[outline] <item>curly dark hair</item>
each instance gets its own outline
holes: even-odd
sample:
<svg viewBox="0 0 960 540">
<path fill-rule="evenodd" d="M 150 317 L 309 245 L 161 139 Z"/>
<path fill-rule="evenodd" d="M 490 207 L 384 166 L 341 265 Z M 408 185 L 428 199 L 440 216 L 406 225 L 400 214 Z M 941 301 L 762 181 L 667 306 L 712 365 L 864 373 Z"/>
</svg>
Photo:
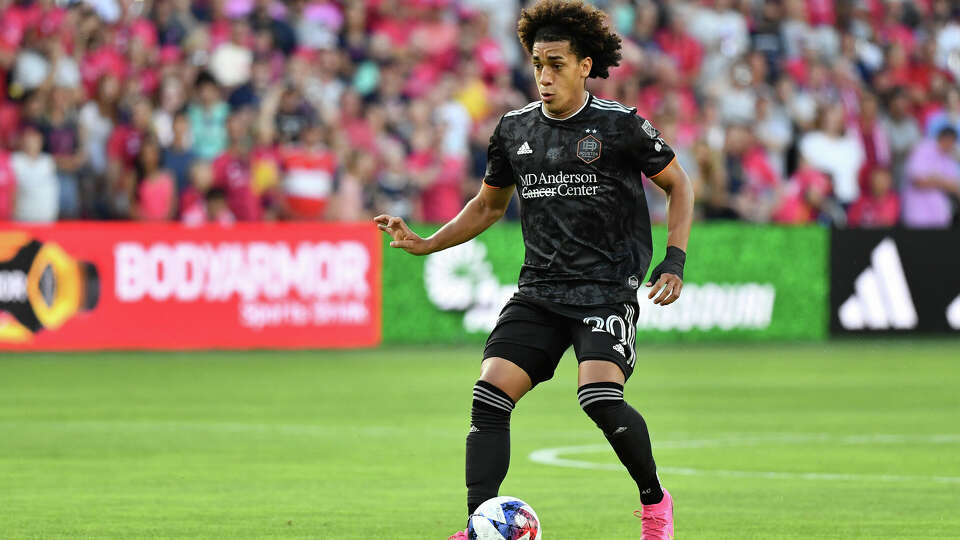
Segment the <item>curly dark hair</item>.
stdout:
<svg viewBox="0 0 960 540">
<path fill-rule="evenodd" d="M 581 1 L 549 0 L 541 0 L 532 7 L 522 10 L 518 24 L 518 36 L 525 49 L 531 54 L 535 41 L 569 41 L 572 52 L 580 59 L 590 57 L 593 62 L 589 77 L 608 78 L 610 67 L 619 65 L 621 57 L 621 38 L 608 27 L 605 14 L 601 10 Z"/>
</svg>

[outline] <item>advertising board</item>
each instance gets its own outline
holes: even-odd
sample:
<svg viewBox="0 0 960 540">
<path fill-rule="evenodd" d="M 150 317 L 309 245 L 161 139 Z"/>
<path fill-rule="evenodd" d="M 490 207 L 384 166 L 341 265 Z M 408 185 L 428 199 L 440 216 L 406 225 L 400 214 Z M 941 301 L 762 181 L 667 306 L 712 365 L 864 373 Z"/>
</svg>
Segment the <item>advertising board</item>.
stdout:
<svg viewBox="0 0 960 540">
<path fill-rule="evenodd" d="M 960 331 L 960 232 L 947 230 L 836 230 L 831 233 L 831 330 L 834 335 L 907 334 L 948 334 Z"/>
<path fill-rule="evenodd" d="M 828 231 L 818 227 L 768 227 L 744 224 L 697 224 L 690 240 L 683 293 L 679 301 L 667 307 L 653 305 L 642 286 L 639 291 L 638 343 L 653 341 L 744 340 L 821 340 L 826 337 L 828 324 Z M 502 306 L 515 291 L 524 250 L 519 224 L 498 224 L 470 242 L 424 257 L 414 257 L 392 247 L 384 247 L 384 343 L 481 343 L 493 327 Z M 665 228 L 655 227 L 653 233 L 657 248 L 654 264 L 663 258 Z M 433 233 L 435 227 L 414 226 L 423 235 Z"/>
<path fill-rule="evenodd" d="M 377 345 L 380 337 L 381 247 L 378 230 L 371 224 L 240 224 L 230 227 L 187 228 L 178 225 L 105 223 L 65 223 L 47 226 L 0 225 L 0 350 L 156 349 L 352 347 Z"/>
</svg>

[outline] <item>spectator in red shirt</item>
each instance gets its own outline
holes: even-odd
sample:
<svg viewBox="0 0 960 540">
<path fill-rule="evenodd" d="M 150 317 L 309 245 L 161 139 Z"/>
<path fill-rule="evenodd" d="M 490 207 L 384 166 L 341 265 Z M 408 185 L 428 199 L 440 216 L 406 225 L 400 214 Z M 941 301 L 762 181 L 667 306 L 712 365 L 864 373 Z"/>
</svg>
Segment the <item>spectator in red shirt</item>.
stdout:
<svg viewBox="0 0 960 540">
<path fill-rule="evenodd" d="M 892 158 L 888 134 L 879 121 L 878 114 L 879 104 L 877 98 L 869 92 L 863 92 L 859 103 L 860 111 L 858 129 L 864 151 L 864 162 L 858 176 L 858 180 L 861 191 L 865 192 L 869 190 L 871 172 L 878 167 L 889 168 Z"/>
<path fill-rule="evenodd" d="M 228 118 L 227 131 L 229 146 L 213 163 L 213 186 L 224 190 L 230 210 L 239 221 L 255 221 L 261 219 L 263 213 L 259 199 L 254 192 L 252 185 L 251 166 L 251 143 L 248 112 L 233 112 Z"/>
<path fill-rule="evenodd" d="M 90 37 L 92 45 L 81 61 L 80 70 L 82 79 L 87 95 L 95 95 L 100 81 L 103 77 L 111 76 L 120 81 L 124 81 L 127 75 L 128 63 L 124 55 L 119 52 L 113 43 L 107 41 L 106 33 L 102 25 L 93 31 Z"/>
<path fill-rule="evenodd" d="M 916 39 L 911 28 L 903 23 L 904 17 L 904 7 L 902 1 L 888 1 L 886 7 L 886 12 L 884 18 L 877 31 L 881 44 L 885 45 L 893 43 L 898 43 L 904 47 L 908 54 L 912 54 L 916 45 Z"/>
<path fill-rule="evenodd" d="M 283 180 L 286 203 L 292 217 L 296 219 L 316 220 L 324 218 L 329 200 L 334 188 L 334 179 L 337 166 L 336 156 L 323 141 L 324 128 L 317 124 L 311 124 L 304 129 L 299 143 L 291 145 L 283 149 L 282 153 L 285 175 Z"/>
<path fill-rule="evenodd" d="M 885 168 L 875 168 L 869 176 L 870 180 L 869 191 L 864 191 L 861 195 L 848 210 L 848 226 L 869 228 L 882 227 L 892 227 L 898 225 L 900 214 L 900 198 L 893 189 L 893 180 L 890 171 Z"/>
<path fill-rule="evenodd" d="M 141 99 L 134 104 L 130 113 L 129 122 L 115 126 L 107 144 L 107 152 L 111 167 L 119 166 L 126 170 L 134 167 L 143 139 L 151 132 L 152 124 L 152 107 L 149 101 L 145 99 Z"/>
<path fill-rule="evenodd" d="M 214 187 L 207 192 L 205 196 L 206 222 L 211 223 L 215 223 L 221 225 L 231 225 L 237 220 L 231 211 L 226 193 L 222 188 Z"/>
<path fill-rule="evenodd" d="M 155 94 L 160 84 L 160 74 L 157 62 L 158 52 L 151 40 L 140 35 L 135 35 L 129 43 L 129 50 L 127 56 L 129 60 L 128 71 L 128 84 L 133 84 L 139 95 L 151 96 Z"/>
<path fill-rule="evenodd" d="M 726 143 L 727 161 L 736 165 L 728 166 L 731 174 L 729 183 L 731 206 L 739 215 L 741 219 L 758 222 L 767 222 L 778 204 L 781 179 L 767 158 L 765 150 L 752 133 L 743 126 L 732 126 L 727 133 Z"/>
<path fill-rule="evenodd" d="M 5 221 L 9 221 L 12 217 L 16 195 L 16 189 L 17 183 L 16 178 L 10 164 L 9 154 L 0 149 L 0 222 Z"/>
<path fill-rule="evenodd" d="M 128 123 L 117 125 L 114 129 L 107 144 L 108 164 L 107 170 L 108 208 L 111 217 L 123 218 L 130 217 L 136 184 L 135 164 L 144 139 L 151 133 L 152 119 L 152 105 L 145 99 L 141 99 L 133 105 Z"/>
<path fill-rule="evenodd" d="M 684 86 L 693 83 L 699 75 L 703 54 L 703 49 L 699 42 L 686 31 L 687 23 L 675 11 L 669 13 L 669 24 L 668 28 L 657 33 L 655 39 L 660 48 L 671 58 L 679 70 L 682 77 Z"/>
<path fill-rule="evenodd" d="M 834 25 L 836 21 L 835 1 L 831 0 L 806 0 L 807 11 L 809 15 L 809 22 L 814 25 Z"/>
<path fill-rule="evenodd" d="M 179 202 L 181 223 L 188 226 L 198 226 L 204 224 L 207 219 L 207 210 L 205 200 L 207 192 L 211 189 L 213 182 L 213 172 L 210 163 L 203 161 L 195 161 L 190 168 L 190 185 L 181 192 Z"/>
<path fill-rule="evenodd" d="M 462 207 L 464 198 L 463 189 L 463 180 L 465 176 L 465 163 L 463 158 L 457 155 L 443 153 L 437 137 L 423 131 L 413 135 L 413 151 L 406 161 L 405 168 L 412 173 L 420 191 L 419 212 L 420 218 L 430 222 L 441 223 L 453 218 Z M 394 165 L 388 155 L 388 167 Z"/>
</svg>

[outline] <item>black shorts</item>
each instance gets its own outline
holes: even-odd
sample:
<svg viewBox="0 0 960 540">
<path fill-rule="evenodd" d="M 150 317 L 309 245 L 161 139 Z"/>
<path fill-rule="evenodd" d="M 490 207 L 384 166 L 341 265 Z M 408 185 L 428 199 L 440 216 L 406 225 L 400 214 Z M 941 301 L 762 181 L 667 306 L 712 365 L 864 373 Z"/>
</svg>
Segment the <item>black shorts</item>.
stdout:
<svg viewBox="0 0 960 540">
<path fill-rule="evenodd" d="M 588 360 L 607 360 L 619 365 L 626 379 L 630 377 L 636 362 L 635 342 L 638 304 L 634 302 L 585 306 L 565 305 L 532 298 L 518 293 L 511 298 L 500 313 L 497 323 L 486 343 L 484 358 L 502 357 L 521 367 L 530 377 L 534 385 L 552 378 L 560 359 L 569 346 L 573 345 L 579 363 Z"/>
</svg>

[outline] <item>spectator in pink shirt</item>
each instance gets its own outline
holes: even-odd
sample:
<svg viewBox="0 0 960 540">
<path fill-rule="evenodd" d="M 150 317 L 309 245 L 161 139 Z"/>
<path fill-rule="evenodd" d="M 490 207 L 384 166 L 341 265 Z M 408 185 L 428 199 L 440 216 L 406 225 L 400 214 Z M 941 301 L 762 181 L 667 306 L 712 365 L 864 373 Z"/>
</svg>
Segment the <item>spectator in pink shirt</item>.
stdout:
<svg viewBox="0 0 960 540">
<path fill-rule="evenodd" d="M 133 213 L 138 220 L 145 221 L 164 221 L 172 219 L 175 213 L 176 189 L 173 177 L 169 171 L 160 168 L 161 148 L 155 137 L 151 136 L 142 141 L 136 164 L 137 174 L 137 202 Z"/>
<path fill-rule="evenodd" d="M 954 210 L 953 205 L 960 196 L 960 165 L 956 151 L 957 132 L 952 126 L 944 126 L 938 133 L 935 139 L 928 139 L 919 144 L 910 156 L 906 165 L 906 184 L 903 191 L 903 216 L 905 225 L 914 228 L 947 228 L 952 224 Z"/>
<path fill-rule="evenodd" d="M 801 159 L 798 168 L 789 179 L 785 187 L 779 208 L 773 214 L 773 221 L 778 223 L 795 224 L 804 224 L 816 222 L 820 216 L 821 212 L 830 203 L 831 187 L 829 178 L 824 174 Z"/>
</svg>

